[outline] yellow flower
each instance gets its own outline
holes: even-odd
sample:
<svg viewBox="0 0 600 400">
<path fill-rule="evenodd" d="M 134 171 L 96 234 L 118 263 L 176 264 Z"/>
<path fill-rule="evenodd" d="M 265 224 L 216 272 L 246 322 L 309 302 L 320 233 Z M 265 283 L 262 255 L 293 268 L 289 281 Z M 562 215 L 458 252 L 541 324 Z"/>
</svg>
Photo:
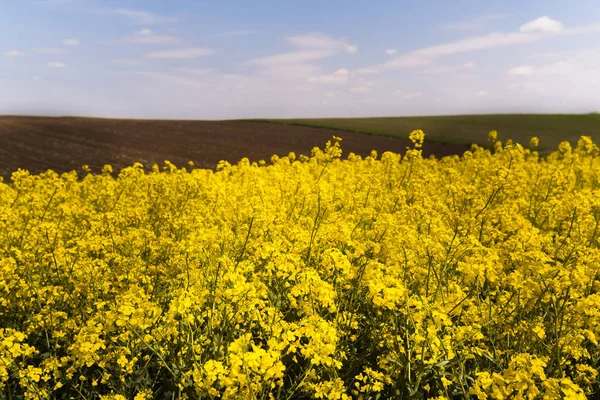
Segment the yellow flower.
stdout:
<svg viewBox="0 0 600 400">
<path fill-rule="evenodd" d="M 270 165 L 244 158 L 235 164 L 224 160 L 213 170 L 177 167 L 168 161 L 148 174 L 138 162 L 114 175 L 108 166 L 98 175 L 14 172 L 11 184 L 0 183 L 0 391 L 25 399 L 64 398 L 150 399 L 157 384 L 191 398 L 251 399 L 260 398 L 393 398 L 414 392 L 442 398 L 462 389 L 476 399 L 524 398 L 529 399 L 593 398 L 599 390 L 600 277 L 600 153 L 590 137 L 582 137 L 574 149 L 565 141 L 553 153 L 542 155 L 517 143 L 503 145 L 492 132 L 493 149 L 474 145 L 462 155 L 422 159 L 423 131 L 411 132 L 412 147 L 401 155 L 386 151 L 343 158 L 339 137 L 305 155 L 274 156 Z"/>
<path fill-rule="evenodd" d="M 409 134 L 409 138 L 412 142 L 414 144 L 415 148 L 421 148 L 424 141 L 425 135 L 423 131 L 421 130 L 414 130 Z"/>
<path fill-rule="evenodd" d="M 530 139 L 529 145 L 531 149 L 536 149 L 539 145 L 539 141 L 538 137 L 535 137 L 535 136 Z"/>
<path fill-rule="evenodd" d="M 536 325 L 532 330 L 539 338 L 543 340 L 544 339 L 546 335 L 543 326 L 539 325 Z"/>
</svg>

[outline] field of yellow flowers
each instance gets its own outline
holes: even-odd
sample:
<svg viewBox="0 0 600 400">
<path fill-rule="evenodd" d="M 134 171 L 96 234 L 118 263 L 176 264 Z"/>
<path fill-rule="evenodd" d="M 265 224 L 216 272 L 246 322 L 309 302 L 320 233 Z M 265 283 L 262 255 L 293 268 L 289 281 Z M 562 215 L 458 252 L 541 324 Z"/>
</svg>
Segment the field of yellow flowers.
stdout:
<svg viewBox="0 0 600 400">
<path fill-rule="evenodd" d="M 0 184 L 0 399 L 172 399 L 455 399 L 582 399 L 600 396 L 600 158 L 597 146 L 586 136 L 573 148 L 566 142 L 544 159 L 536 151 L 536 137 L 527 146 L 499 141 L 492 131 L 490 150 L 475 146 L 465 154 L 437 160 L 420 156 L 424 133 L 416 130 L 410 137 L 414 145 L 403 154 L 382 153 L 363 158 L 352 154 L 343 160 L 338 138 L 308 156 L 273 157 L 269 165 L 241 160 L 236 166 L 222 161 L 216 171 L 177 167 L 168 162 L 147 174 L 139 163 L 116 174 L 107 165 L 102 174 L 13 173 L 12 184 Z"/>
</svg>

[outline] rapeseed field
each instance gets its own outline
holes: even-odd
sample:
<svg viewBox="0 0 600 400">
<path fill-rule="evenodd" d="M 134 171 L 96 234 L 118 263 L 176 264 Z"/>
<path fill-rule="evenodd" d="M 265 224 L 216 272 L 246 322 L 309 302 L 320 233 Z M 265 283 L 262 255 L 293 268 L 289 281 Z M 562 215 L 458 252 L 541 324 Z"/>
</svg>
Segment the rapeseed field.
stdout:
<svg viewBox="0 0 600 400">
<path fill-rule="evenodd" d="M 14 172 L 11 183 L 0 184 L 0 399 L 377 399 L 585 399 L 600 396 L 600 154 L 590 137 L 582 137 L 575 147 L 565 141 L 547 158 L 537 154 L 537 138 L 525 145 L 499 140 L 496 132 L 489 132 L 490 145 L 438 160 L 420 155 L 425 133 L 416 130 L 409 135 L 414 145 L 403 154 L 386 153 L 360 157 L 351 153 L 344 159 L 338 137 L 309 156 L 291 154 L 256 163 L 243 159 L 235 165 L 222 161 L 215 171 L 176 166 L 169 162 L 148 172 L 138 163 L 117 173 L 108 165 L 101 174 L 71 172 L 67 174 Z"/>
</svg>

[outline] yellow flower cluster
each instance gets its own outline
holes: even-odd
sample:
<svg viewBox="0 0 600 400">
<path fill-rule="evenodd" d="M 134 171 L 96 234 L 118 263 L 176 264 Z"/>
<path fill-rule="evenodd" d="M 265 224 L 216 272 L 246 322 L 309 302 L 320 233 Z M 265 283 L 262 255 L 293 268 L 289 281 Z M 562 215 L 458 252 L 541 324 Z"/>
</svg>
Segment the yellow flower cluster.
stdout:
<svg viewBox="0 0 600 400">
<path fill-rule="evenodd" d="M 499 140 L 496 132 L 490 133 L 490 149 L 474 146 L 464 154 L 439 159 L 422 157 L 423 131 L 410 134 L 414 146 L 404 154 L 384 153 L 361 157 L 351 153 L 343 160 L 339 138 L 306 155 L 273 156 L 270 164 L 243 159 L 236 165 L 221 161 L 216 171 L 176 167 L 170 161 L 148 173 L 137 163 L 117 174 L 107 165 L 101 174 L 78 173 L 31 175 L 25 171 L 14 172 L 11 184 L 0 184 L 0 399 L 94 398 L 105 399 L 353 399 L 454 398 L 493 399 L 582 399 L 600 394 L 600 158 L 597 146 L 585 136 L 573 148 L 567 141 L 546 158 L 537 154 L 538 139 L 532 139 L 529 148 Z"/>
</svg>

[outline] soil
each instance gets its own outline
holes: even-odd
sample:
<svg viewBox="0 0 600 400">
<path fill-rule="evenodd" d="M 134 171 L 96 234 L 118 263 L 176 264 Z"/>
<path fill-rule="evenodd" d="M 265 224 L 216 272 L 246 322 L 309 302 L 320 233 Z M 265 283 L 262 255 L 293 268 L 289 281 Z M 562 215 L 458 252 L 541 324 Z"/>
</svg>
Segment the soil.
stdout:
<svg viewBox="0 0 600 400">
<path fill-rule="evenodd" d="M 116 171 L 137 161 L 148 167 L 155 163 L 162 165 L 164 160 L 168 160 L 178 166 L 185 166 L 190 159 L 199 168 L 214 168 L 221 159 L 234 163 L 247 156 L 251 161 L 269 160 L 272 154 L 286 155 L 291 151 L 308 156 L 315 145 L 321 147 L 334 136 L 341 137 L 344 154 L 351 152 L 361 155 L 368 155 L 372 150 L 404 153 L 410 142 L 404 139 L 335 130 L 252 121 L 199 121 L 102 119 L 59 117 L 0 117 L 0 175 L 6 179 L 18 168 L 26 169 L 33 173 L 39 173 L 51 169 L 60 173 L 80 169 L 85 163 L 98 172 L 104 164 L 111 164 Z M 434 143 L 424 143 L 423 156 L 434 155 L 438 157 L 454 154 L 461 154 L 468 149 L 465 145 Z"/>
</svg>

